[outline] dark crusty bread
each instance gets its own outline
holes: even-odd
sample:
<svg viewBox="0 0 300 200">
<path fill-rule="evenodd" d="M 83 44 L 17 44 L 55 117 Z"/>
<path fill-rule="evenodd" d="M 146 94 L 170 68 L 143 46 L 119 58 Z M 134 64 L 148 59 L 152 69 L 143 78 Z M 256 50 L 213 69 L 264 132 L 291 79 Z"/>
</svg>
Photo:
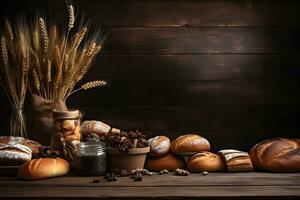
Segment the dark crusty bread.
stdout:
<svg viewBox="0 0 300 200">
<path fill-rule="evenodd" d="M 171 144 L 171 151 L 174 153 L 183 153 L 194 152 L 209 151 L 210 149 L 210 144 L 206 138 L 205 140 L 205 138 L 195 134 L 187 134 L 177 137 Z"/>
<path fill-rule="evenodd" d="M 300 172 L 300 139 L 278 138 L 275 139 L 271 139 L 263 141 L 255 145 L 250 151 L 251 159 L 255 167 L 261 169 L 272 172 Z"/>
<path fill-rule="evenodd" d="M 151 171 L 159 171 L 165 169 L 170 170 L 168 171 L 173 171 L 178 168 L 182 168 L 181 169 L 185 167 L 185 160 L 181 157 L 170 153 L 162 157 L 147 157 L 145 164 L 145 168 Z"/>
<path fill-rule="evenodd" d="M 63 176 L 69 172 L 69 164 L 66 160 L 59 158 L 40 158 L 38 159 L 34 159 L 25 163 L 20 166 L 17 173 L 19 178 L 29 180 L 34 180 L 47 178 L 59 176 Z"/>
<path fill-rule="evenodd" d="M 10 145 L 19 144 L 24 145 L 30 148 L 32 152 L 33 156 L 34 155 L 39 153 L 39 148 L 41 145 L 41 144 L 35 141 L 23 138 L 23 137 L 6 136 L 1 136 L 0 139 L 0 144 L 12 144 Z"/>
<path fill-rule="evenodd" d="M 191 156 L 188 160 L 187 165 L 187 167 L 188 171 L 193 172 L 201 172 L 205 171 L 210 172 L 216 172 L 223 171 L 225 168 L 223 161 L 220 157 L 219 155 L 210 152 L 204 151 Z"/>
<path fill-rule="evenodd" d="M 224 162 L 228 171 L 231 172 L 248 172 L 253 171 L 253 166 L 249 155 L 247 152 L 243 152 L 238 150 L 230 149 L 224 149 L 226 150 L 221 150 L 216 154 L 220 155 Z"/>
<path fill-rule="evenodd" d="M 32 152 L 30 148 L 24 145 L 20 144 L 0 144 L 0 166 L 17 166 L 27 161 L 31 160 L 32 156 Z"/>
</svg>

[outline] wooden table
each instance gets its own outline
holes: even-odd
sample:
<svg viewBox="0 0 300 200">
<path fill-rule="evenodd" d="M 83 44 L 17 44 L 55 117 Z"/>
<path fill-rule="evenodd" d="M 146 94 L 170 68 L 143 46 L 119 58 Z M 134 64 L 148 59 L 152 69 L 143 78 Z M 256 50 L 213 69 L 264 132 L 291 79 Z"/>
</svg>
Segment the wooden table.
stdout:
<svg viewBox="0 0 300 200">
<path fill-rule="evenodd" d="M 29 199 L 35 198 L 38 199 L 80 199 L 110 199 L 114 198 L 131 199 L 150 199 L 154 198 L 159 199 L 179 199 L 183 198 L 196 199 L 300 199 L 300 173 L 278 174 L 253 172 L 255 173 L 211 173 L 206 176 L 199 174 L 192 174 L 187 177 L 181 177 L 170 174 L 166 175 L 162 175 L 144 176 L 143 182 L 136 182 L 128 177 L 119 178 L 117 182 L 107 182 L 91 183 L 91 178 L 87 177 L 80 177 L 68 176 L 36 181 L 21 181 L 11 177 L 0 177 L 0 199 L 16 199 L 25 197 Z"/>
</svg>

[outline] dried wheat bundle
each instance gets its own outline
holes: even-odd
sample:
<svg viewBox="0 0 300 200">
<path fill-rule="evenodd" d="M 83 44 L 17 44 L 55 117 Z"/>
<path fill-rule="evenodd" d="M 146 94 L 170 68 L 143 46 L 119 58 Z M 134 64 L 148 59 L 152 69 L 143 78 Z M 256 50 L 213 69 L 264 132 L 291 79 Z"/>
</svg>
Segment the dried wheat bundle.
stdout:
<svg viewBox="0 0 300 200">
<path fill-rule="evenodd" d="M 25 99 L 27 88 L 29 74 L 30 68 L 30 48 L 29 50 L 30 42 L 30 34 L 29 30 L 25 21 L 21 18 L 13 29 L 10 22 L 7 19 L 4 24 L 4 31 L 1 35 L 1 41 L 0 50 L 1 54 L 0 75 L 1 76 L 0 83 L 7 95 L 11 105 L 13 111 L 11 119 L 10 130 L 12 136 L 18 136 L 27 137 L 26 131 L 25 122 L 23 115 L 23 107 Z"/>
<path fill-rule="evenodd" d="M 82 20 L 78 28 L 75 27 L 76 20 L 75 7 L 71 4 L 67 2 L 68 20 L 66 30 L 59 30 L 55 24 L 47 24 L 45 19 L 43 17 L 39 17 L 34 23 L 32 27 L 32 36 L 31 45 L 32 49 L 31 53 L 32 57 L 32 64 L 33 68 L 30 74 L 30 92 L 39 95 L 48 100 L 65 100 L 72 92 L 75 86 L 85 75 L 90 68 L 96 55 L 100 52 L 107 38 L 107 34 L 101 30 L 94 32 L 89 31 L 87 24 Z"/>
</svg>

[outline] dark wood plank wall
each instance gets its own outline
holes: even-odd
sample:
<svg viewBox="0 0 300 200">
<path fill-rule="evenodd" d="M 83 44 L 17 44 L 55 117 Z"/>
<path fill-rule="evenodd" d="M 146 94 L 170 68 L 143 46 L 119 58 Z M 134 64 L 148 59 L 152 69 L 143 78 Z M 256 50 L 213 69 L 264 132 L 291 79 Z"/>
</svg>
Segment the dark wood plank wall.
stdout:
<svg viewBox="0 0 300 200">
<path fill-rule="evenodd" d="M 86 78 L 88 80 L 103 78 L 109 80 L 109 86 L 105 88 L 77 94 L 71 97 L 68 102 L 69 107 L 80 108 L 86 112 L 85 118 L 101 120 L 121 129 L 138 129 L 146 132 L 150 135 L 165 134 L 173 138 L 180 134 L 196 132 L 206 137 L 211 141 L 214 150 L 231 147 L 247 150 L 256 143 L 264 139 L 274 137 L 299 137 L 300 119 L 300 1 L 284 0 L 195 0 L 108 0 L 104 1 L 94 0 L 77 0 L 77 6 L 89 17 L 92 25 L 109 27 L 111 41 L 101 56 L 98 57 L 94 67 Z M 36 6 L 47 8 L 49 18 L 65 23 L 64 0 L 39 1 L 3 0 L 1 4 L 2 13 L 12 15 L 23 9 L 28 14 L 33 14 Z M 8 102 L 2 93 L 0 98 L 2 118 L 0 123 L 1 133 L 7 132 L 9 116 Z"/>
</svg>

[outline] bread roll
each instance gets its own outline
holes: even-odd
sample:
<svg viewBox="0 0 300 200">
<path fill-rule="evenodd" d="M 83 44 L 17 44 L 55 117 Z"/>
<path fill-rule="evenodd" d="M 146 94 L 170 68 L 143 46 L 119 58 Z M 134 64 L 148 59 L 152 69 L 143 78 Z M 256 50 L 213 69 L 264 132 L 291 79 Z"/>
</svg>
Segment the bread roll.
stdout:
<svg viewBox="0 0 300 200">
<path fill-rule="evenodd" d="M 151 171 L 159 171 L 165 169 L 170 170 L 168 171 L 173 171 L 178 168 L 182 168 L 181 169 L 185 167 L 185 162 L 183 158 L 179 156 L 174 155 L 170 153 L 162 157 L 157 157 L 155 158 L 151 157 L 147 157 L 145 164 L 145 168 Z"/>
<path fill-rule="evenodd" d="M 99 136 L 103 136 L 108 133 L 111 129 L 112 128 L 108 125 L 100 121 L 96 121 L 95 120 L 91 121 L 85 121 L 83 122 L 81 127 L 81 131 L 84 137 L 88 137 L 90 133 L 91 134 L 95 134 Z"/>
<path fill-rule="evenodd" d="M 268 171 L 273 172 L 300 172 L 300 139 L 277 138 L 273 139 L 266 140 L 255 145 L 250 151 L 250 156 L 253 163 L 255 167 Z"/>
<path fill-rule="evenodd" d="M 195 153 L 193 152 L 209 151 L 210 149 L 210 144 L 207 139 L 195 134 L 186 134 L 188 135 L 183 135 L 176 138 L 171 144 L 171 151 L 174 153 L 188 153 L 190 152 Z"/>
<path fill-rule="evenodd" d="M 150 149 L 150 156 L 154 157 L 158 157 L 166 155 L 169 151 L 170 147 L 170 139 L 168 137 L 164 136 L 156 136 L 156 137 L 149 139 L 148 142 Z"/>
<path fill-rule="evenodd" d="M 223 171 L 225 168 L 224 164 L 221 158 L 216 154 L 210 152 L 204 151 L 191 156 L 188 160 L 187 165 L 187 167 L 188 171 L 193 172 L 201 172 L 205 171 L 210 172 L 216 172 Z"/>
<path fill-rule="evenodd" d="M 19 165 L 27 161 L 31 160 L 32 154 L 32 152 L 30 148 L 24 145 L 20 144 L 0 144 L 0 166 L 14 166 Z"/>
<path fill-rule="evenodd" d="M 226 149 L 218 152 L 219 155 L 221 156 L 225 163 L 228 171 L 231 172 L 248 172 L 253 171 L 253 166 L 250 158 L 248 153 L 232 149 Z"/>
<path fill-rule="evenodd" d="M 0 137 L 0 144 L 9 144 L 13 145 L 18 144 L 24 145 L 30 148 L 32 152 L 33 155 L 37 155 L 39 152 L 39 147 L 42 145 L 37 142 L 32 140 L 26 139 L 22 137 L 5 136 L 1 136 L 3 137 Z"/>
<path fill-rule="evenodd" d="M 19 178 L 29 180 L 34 180 L 47 178 L 59 176 L 63 176 L 69 172 L 69 165 L 67 161 L 63 159 L 59 158 L 40 158 L 38 159 L 34 159 L 23 164 L 19 167 L 18 172 L 17 174 Z"/>
</svg>

